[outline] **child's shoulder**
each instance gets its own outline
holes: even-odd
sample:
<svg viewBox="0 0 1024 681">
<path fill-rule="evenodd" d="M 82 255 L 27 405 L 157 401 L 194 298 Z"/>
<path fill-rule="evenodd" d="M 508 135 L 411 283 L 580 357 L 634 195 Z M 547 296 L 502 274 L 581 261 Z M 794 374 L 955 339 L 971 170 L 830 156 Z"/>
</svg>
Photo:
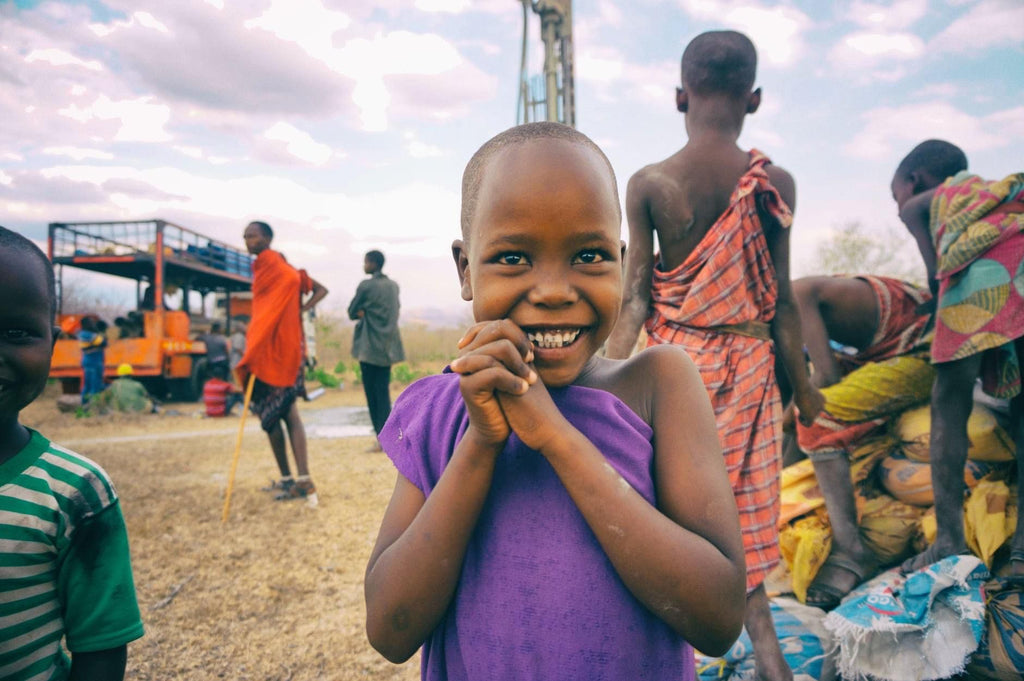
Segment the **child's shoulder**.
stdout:
<svg viewBox="0 0 1024 681">
<path fill-rule="evenodd" d="M 25 488 L 34 492 L 52 495 L 64 511 L 81 518 L 96 514 L 117 501 L 117 495 L 112 480 L 104 469 L 93 460 L 68 448 L 51 441 L 33 429 L 30 442 L 18 457 L 17 474 L 26 478 Z"/>
<path fill-rule="evenodd" d="M 608 391 L 615 395 L 646 421 L 650 424 L 654 404 L 673 391 L 692 384 L 694 378 L 703 385 L 696 367 L 685 350 L 675 345 L 665 344 L 648 347 L 626 359 L 618 360 L 605 359 L 592 379 L 583 385 Z"/>
<path fill-rule="evenodd" d="M 642 374 L 652 383 L 662 382 L 666 377 L 661 376 L 661 372 L 671 372 L 684 371 L 694 366 L 692 360 L 684 349 L 680 346 L 669 344 L 658 344 L 643 349 L 622 362 L 622 369 L 636 377 L 635 374 Z"/>
</svg>

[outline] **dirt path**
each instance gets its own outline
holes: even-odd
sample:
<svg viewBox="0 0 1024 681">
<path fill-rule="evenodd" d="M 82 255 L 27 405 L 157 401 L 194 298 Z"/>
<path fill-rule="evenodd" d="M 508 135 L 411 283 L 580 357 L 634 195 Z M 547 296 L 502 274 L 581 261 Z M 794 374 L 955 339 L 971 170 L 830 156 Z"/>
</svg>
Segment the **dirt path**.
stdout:
<svg viewBox="0 0 1024 681">
<path fill-rule="evenodd" d="M 259 489 L 276 474 L 269 447 L 253 418 L 246 425 L 229 522 L 221 524 L 221 511 L 238 422 L 195 418 L 196 405 L 172 405 L 179 415 L 97 417 L 82 419 L 56 412 L 49 394 L 23 412 L 24 421 L 57 442 L 68 445 L 99 462 L 116 482 L 128 526 L 138 596 L 147 634 L 129 646 L 128 680 L 147 681 L 226 679 L 230 681 L 384 680 L 411 681 L 418 678 L 419 655 L 400 667 L 388 663 L 369 647 L 364 634 L 363 571 L 396 476 L 385 455 L 364 452 L 372 442 L 370 435 L 310 439 L 310 466 L 319 490 L 320 506 L 311 510 L 301 503 L 277 502 Z M 300 407 L 311 430 L 337 418 L 337 409 L 362 405 L 361 392 L 337 392 Z"/>
</svg>

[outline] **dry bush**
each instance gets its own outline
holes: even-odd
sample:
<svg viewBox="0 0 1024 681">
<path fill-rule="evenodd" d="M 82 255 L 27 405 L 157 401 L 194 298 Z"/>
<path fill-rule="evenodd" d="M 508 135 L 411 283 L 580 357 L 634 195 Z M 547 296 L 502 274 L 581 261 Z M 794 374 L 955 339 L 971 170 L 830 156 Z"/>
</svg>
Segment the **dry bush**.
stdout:
<svg viewBox="0 0 1024 681">
<path fill-rule="evenodd" d="M 457 342 L 465 332 L 464 328 L 433 327 L 422 324 L 410 324 L 400 328 L 409 372 L 392 371 L 396 377 L 418 376 L 438 372 L 457 356 Z M 347 320 L 330 315 L 320 315 L 317 320 L 317 350 L 319 367 L 337 374 L 350 381 L 355 378 L 353 366 L 356 362 L 351 355 L 352 339 L 354 324 Z M 347 377 L 339 369 L 339 363 L 344 364 L 348 373 Z"/>
</svg>

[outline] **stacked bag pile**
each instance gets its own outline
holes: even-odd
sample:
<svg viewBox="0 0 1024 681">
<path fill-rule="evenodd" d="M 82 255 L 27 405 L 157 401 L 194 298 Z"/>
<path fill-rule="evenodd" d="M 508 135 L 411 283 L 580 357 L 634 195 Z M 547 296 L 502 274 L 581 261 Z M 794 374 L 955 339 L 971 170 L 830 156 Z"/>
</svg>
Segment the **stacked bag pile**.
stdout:
<svg viewBox="0 0 1024 681">
<path fill-rule="evenodd" d="M 876 553 L 882 566 L 891 566 L 920 551 L 934 540 L 936 530 L 929 458 L 930 413 L 928 405 L 904 411 L 887 434 L 862 441 L 851 457 L 851 474 L 855 488 L 860 530 L 865 543 Z M 977 403 L 968 422 L 970 445 L 964 479 L 970 492 L 965 501 L 965 530 L 970 549 L 995 575 L 1006 561 L 1017 518 L 1017 496 L 1013 441 L 999 423 L 993 411 Z M 780 545 L 791 583 L 789 588 L 800 602 L 805 602 L 807 589 L 828 555 L 831 544 L 831 532 L 823 499 L 809 459 L 785 468 L 782 475 L 782 507 Z M 986 614 L 984 635 L 980 649 L 972 657 L 969 669 L 979 679 L 1024 679 L 1024 578 L 994 578 L 985 583 Z"/>
</svg>

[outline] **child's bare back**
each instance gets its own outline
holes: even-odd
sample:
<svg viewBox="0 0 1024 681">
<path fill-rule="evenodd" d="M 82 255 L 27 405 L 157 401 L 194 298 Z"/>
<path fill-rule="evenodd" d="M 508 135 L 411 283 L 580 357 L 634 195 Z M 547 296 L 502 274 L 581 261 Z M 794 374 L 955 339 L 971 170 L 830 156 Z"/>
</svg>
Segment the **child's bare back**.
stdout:
<svg viewBox="0 0 1024 681">
<path fill-rule="evenodd" d="M 711 228 L 729 208 L 731 198 L 739 181 L 749 168 L 750 155 L 732 143 L 698 140 L 692 141 L 670 157 L 641 169 L 630 181 L 629 190 L 641 204 L 640 208 L 647 214 L 652 231 L 656 234 L 660 248 L 660 262 L 662 270 L 672 270 L 684 262 Z M 769 164 L 765 170 L 790 209 L 794 201 L 793 180 L 787 171 Z M 762 225 L 770 217 L 762 210 Z"/>
</svg>

